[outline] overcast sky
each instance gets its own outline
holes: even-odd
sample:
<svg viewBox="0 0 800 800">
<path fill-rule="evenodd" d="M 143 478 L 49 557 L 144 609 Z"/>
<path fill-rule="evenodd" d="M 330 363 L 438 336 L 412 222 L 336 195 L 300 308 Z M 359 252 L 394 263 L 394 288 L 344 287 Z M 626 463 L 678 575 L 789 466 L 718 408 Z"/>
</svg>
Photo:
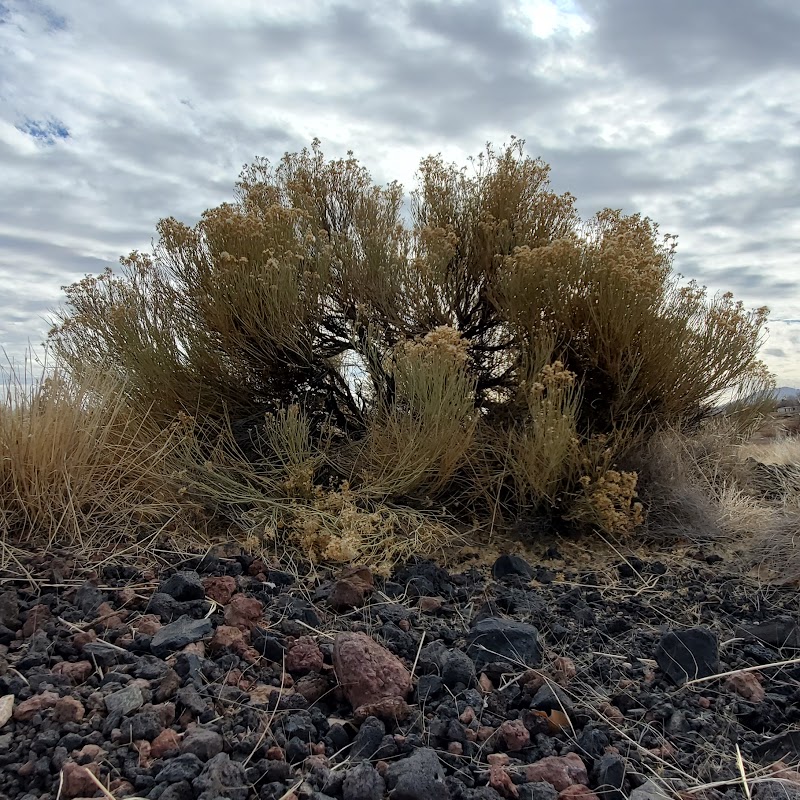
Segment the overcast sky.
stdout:
<svg viewBox="0 0 800 800">
<path fill-rule="evenodd" d="M 410 190 L 420 157 L 438 152 L 461 163 L 489 140 L 502 145 L 512 134 L 527 140 L 527 152 L 551 163 L 554 187 L 574 193 L 584 215 L 607 206 L 645 213 L 680 238 L 676 269 L 716 291 L 732 290 L 748 307 L 771 306 L 770 337 L 762 353 L 781 384 L 800 387 L 800 4 L 797 0 L 378 0 L 137 0 L 0 0 L 0 344 L 14 358 L 45 338 L 48 312 L 62 301 L 61 286 L 114 264 L 131 249 L 149 250 L 157 219 L 172 214 L 192 224 L 203 210 L 229 199 L 241 166 L 260 155 L 274 160 L 321 137 L 326 156 L 337 157 L 352 149 L 379 182 L 397 178 Z"/>
</svg>

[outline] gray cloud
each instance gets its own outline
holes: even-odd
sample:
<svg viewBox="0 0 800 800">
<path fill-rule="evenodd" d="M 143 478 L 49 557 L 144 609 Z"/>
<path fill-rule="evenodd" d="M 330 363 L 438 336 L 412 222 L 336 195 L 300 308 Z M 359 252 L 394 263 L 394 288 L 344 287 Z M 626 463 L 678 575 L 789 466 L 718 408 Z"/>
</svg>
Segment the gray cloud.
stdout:
<svg viewBox="0 0 800 800">
<path fill-rule="evenodd" d="M 513 134 L 528 140 L 527 151 L 551 162 L 554 188 L 574 192 L 585 215 L 607 206 L 648 214 L 681 239 L 675 268 L 717 291 L 733 289 L 750 307 L 772 302 L 777 319 L 800 319 L 800 280 L 795 257 L 800 250 L 800 149 L 795 132 L 800 124 L 800 8 L 791 0 L 719 0 L 643 3 L 638 0 L 508 0 L 501 4 L 472 0 L 384 0 L 366 6 L 355 1 L 277 0 L 250 8 L 213 0 L 197 0 L 190 15 L 177 2 L 154 5 L 73 0 L 58 11 L 38 0 L 0 3 L 0 288 L 0 343 L 14 351 L 44 336 L 42 318 L 59 297 L 59 286 L 115 262 L 132 248 L 148 249 L 157 219 L 171 214 L 192 223 L 204 209 L 230 198 L 240 167 L 260 154 L 275 160 L 321 136 L 326 153 L 337 157 L 352 148 L 380 182 L 398 178 L 409 188 L 420 157 L 437 152 L 461 163 L 490 140 L 500 144 Z M 799 326 L 774 321 L 765 356 L 784 384 L 800 385 Z"/>
<path fill-rule="evenodd" d="M 750 79 L 756 74 L 786 69 L 798 71 L 797 42 L 800 32 L 800 10 L 794 0 L 765 0 L 757 5 L 747 0 L 673 0 L 667 3 L 643 3 L 638 0 L 578 0 L 594 21 L 593 52 L 600 61 L 618 64 L 634 75 L 674 87 L 694 88 L 703 84 L 729 85 Z"/>
</svg>

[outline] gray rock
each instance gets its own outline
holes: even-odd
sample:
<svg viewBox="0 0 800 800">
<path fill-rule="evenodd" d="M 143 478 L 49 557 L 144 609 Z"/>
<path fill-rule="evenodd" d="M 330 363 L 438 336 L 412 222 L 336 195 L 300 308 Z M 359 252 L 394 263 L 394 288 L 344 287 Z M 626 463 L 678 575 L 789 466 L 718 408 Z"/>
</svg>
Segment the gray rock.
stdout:
<svg viewBox="0 0 800 800">
<path fill-rule="evenodd" d="M 463 689 L 474 685 L 476 680 L 475 665 L 470 657 L 460 650 L 447 648 L 441 641 L 434 641 L 423 649 L 420 654 L 419 667 L 423 673 L 434 673 L 440 677 L 442 684 L 454 689 L 459 683 Z"/>
<path fill-rule="evenodd" d="M 500 580 L 511 577 L 520 578 L 527 580 L 531 580 L 533 576 L 533 570 L 526 560 L 517 555 L 509 554 L 503 554 L 494 563 L 492 567 L 492 575 L 496 580 Z"/>
<path fill-rule="evenodd" d="M 718 640 L 715 634 L 706 627 L 696 627 L 680 631 L 670 631 L 662 637 L 657 647 L 655 655 L 657 663 L 666 676 L 679 687 L 688 680 L 710 676 L 719 672 Z"/>
<path fill-rule="evenodd" d="M 376 769 L 366 762 L 362 762 L 356 766 L 348 770 L 344 781 L 342 794 L 343 800 L 383 800 L 385 788 L 385 782 Z"/>
<path fill-rule="evenodd" d="M 537 710 L 550 711 L 555 710 L 562 711 L 570 717 L 574 709 L 574 703 L 564 690 L 552 683 L 548 682 L 542 686 L 535 694 L 530 703 L 530 707 Z"/>
<path fill-rule="evenodd" d="M 386 773 L 387 784 L 392 793 L 393 800 L 449 800 L 450 792 L 444 781 L 444 771 L 435 750 L 429 748 L 419 748 L 408 758 L 391 763 Z"/>
<path fill-rule="evenodd" d="M 86 620 L 95 616 L 97 609 L 108 597 L 91 583 L 87 582 L 79 587 L 75 594 L 73 601 L 73 605 L 81 611 Z"/>
<path fill-rule="evenodd" d="M 415 702 L 420 703 L 432 699 L 442 691 L 444 684 L 442 679 L 437 675 L 421 675 L 418 679 L 415 691 Z"/>
<path fill-rule="evenodd" d="M 156 592 L 151 596 L 146 609 L 147 613 L 157 615 L 162 622 L 171 622 L 187 612 L 186 605 L 176 600 L 170 595 L 160 592 Z"/>
<path fill-rule="evenodd" d="M 618 754 L 606 754 L 596 760 L 591 771 L 591 785 L 598 797 L 602 800 L 626 800 L 626 796 L 623 790 L 626 776 L 626 761 Z"/>
<path fill-rule="evenodd" d="M 81 648 L 81 652 L 101 666 L 108 667 L 118 663 L 131 663 L 137 660 L 135 655 L 120 648 L 108 642 L 100 641 L 93 641 L 86 644 Z"/>
<path fill-rule="evenodd" d="M 309 754 L 309 744 L 296 736 L 289 739 L 284 749 L 286 761 L 291 764 L 297 764 L 304 760 Z"/>
<path fill-rule="evenodd" d="M 187 781 L 181 781 L 168 786 L 165 790 L 159 797 L 159 800 L 193 800 L 194 794 L 191 784 Z"/>
<path fill-rule="evenodd" d="M 542 781 L 536 782 L 524 783 L 517 786 L 519 800 L 555 800 L 558 796 L 558 791 L 549 783 Z"/>
<path fill-rule="evenodd" d="M 298 710 L 287 714 L 281 723 L 282 730 L 287 739 L 296 736 L 306 741 L 315 741 L 318 736 L 317 729 L 312 720 L 310 712 L 306 710 Z"/>
<path fill-rule="evenodd" d="M 238 762 L 232 762 L 227 754 L 219 753 L 207 763 L 201 775 L 193 781 L 193 787 L 197 800 L 217 800 L 217 798 L 226 798 L 226 800 L 247 800 L 250 792 L 249 784 L 246 778 L 244 766 Z"/>
<path fill-rule="evenodd" d="M 629 800 L 670 800 L 671 795 L 660 786 L 651 780 L 647 780 L 642 785 L 631 791 L 629 796 Z"/>
<path fill-rule="evenodd" d="M 207 761 L 213 758 L 222 752 L 223 748 L 223 738 L 218 732 L 205 728 L 198 728 L 190 729 L 186 734 L 180 744 L 180 749 L 181 753 L 185 753 L 194 754 L 203 761 Z"/>
<path fill-rule="evenodd" d="M 800 730 L 790 730 L 771 738 L 755 747 L 753 753 L 764 763 L 774 762 L 780 760 L 796 763 L 800 758 Z"/>
<path fill-rule="evenodd" d="M 800 800 L 800 788 L 797 784 L 786 781 L 766 781 L 755 785 L 752 795 L 755 800 Z"/>
<path fill-rule="evenodd" d="M 386 732 L 384 723 L 376 717 L 370 716 L 364 721 L 354 739 L 350 753 L 350 758 L 354 760 L 361 759 L 369 759 L 373 758 L 380 747 L 384 736 Z"/>
<path fill-rule="evenodd" d="M 192 753 L 184 753 L 176 757 L 168 760 L 163 768 L 156 774 L 155 779 L 157 783 L 176 783 L 182 781 L 191 781 L 200 775 L 203 769 L 203 763 L 199 757 Z"/>
<path fill-rule="evenodd" d="M 205 590 L 198 573 L 192 570 L 183 570 L 175 573 L 160 584 L 157 592 L 166 594 L 179 601 L 187 601 L 201 599 L 205 597 Z"/>
<path fill-rule="evenodd" d="M 179 689 L 176 695 L 177 702 L 181 704 L 193 714 L 197 717 L 204 712 L 209 706 L 208 702 L 204 699 L 193 685 L 186 685 Z"/>
<path fill-rule="evenodd" d="M 187 616 L 183 616 L 173 622 L 160 628 L 153 637 L 150 644 L 152 653 L 158 657 L 162 657 L 191 643 L 198 641 L 212 632 L 213 626 L 211 620 L 207 618 L 196 620 Z"/>
<path fill-rule="evenodd" d="M 538 629 L 526 623 L 495 617 L 490 617 L 481 620 L 472 627 L 467 638 L 467 653 L 479 671 L 489 663 L 501 661 L 506 661 L 517 667 L 537 667 L 541 661 L 541 652 L 538 641 Z"/>
<path fill-rule="evenodd" d="M 19 606 L 16 591 L 6 591 L 0 594 L 0 624 L 10 629 L 16 629 L 19 623 Z"/>
<path fill-rule="evenodd" d="M 108 712 L 117 712 L 124 716 L 141 708 L 144 704 L 144 698 L 140 688 L 135 685 L 129 685 L 105 697 L 105 705 Z"/>
<path fill-rule="evenodd" d="M 128 741 L 132 741 L 143 739 L 150 741 L 156 738 L 164 728 L 161 718 L 155 711 L 143 711 L 123 720 L 120 726 L 123 738 Z"/>
<path fill-rule="evenodd" d="M 758 624 L 738 626 L 735 630 L 735 636 L 747 639 L 760 641 L 779 648 L 800 649 L 800 624 L 792 620 L 777 620 Z"/>
</svg>

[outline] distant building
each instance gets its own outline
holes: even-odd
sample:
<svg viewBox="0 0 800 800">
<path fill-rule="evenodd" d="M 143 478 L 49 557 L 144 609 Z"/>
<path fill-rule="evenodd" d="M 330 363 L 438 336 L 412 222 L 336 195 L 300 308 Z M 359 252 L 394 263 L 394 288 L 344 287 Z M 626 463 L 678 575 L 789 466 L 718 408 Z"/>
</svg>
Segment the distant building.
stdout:
<svg viewBox="0 0 800 800">
<path fill-rule="evenodd" d="M 777 412 L 778 414 L 785 415 L 792 414 L 800 412 L 800 406 L 796 405 L 782 405 L 778 407 Z"/>
</svg>

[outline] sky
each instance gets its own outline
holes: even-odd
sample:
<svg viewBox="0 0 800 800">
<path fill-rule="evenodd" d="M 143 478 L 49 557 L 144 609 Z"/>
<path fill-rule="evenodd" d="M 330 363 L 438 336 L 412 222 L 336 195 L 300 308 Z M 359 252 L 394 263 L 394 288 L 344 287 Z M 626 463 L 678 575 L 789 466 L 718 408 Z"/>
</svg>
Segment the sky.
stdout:
<svg viewBox="0 0 800 800">
<path fill-rule="evenodd" d="M 268 0 L 61 0 L 0 0 L 0 345 L 15 362 L 45 339 L 53 309 L 64 301 L 62 286 L 103 270 L 134 249 L 149 251 L 158 219 L 172 215 L 192 225 L 205 209 L 231 199 L 240 169 L 259 155 L 275 161 L 320 137 L 326 157 L 339 157 L 352 150 L 380 184 L 398 178 L 411 191 L 420 159 L 435 152 L 462 165 L 490 141 L 500 146 L 513 135 L 526 140 L 526 152 L 551 164 L 553 188 L 573 193 L 584 216 L 607 206 L 650 216 L 664 232 L 679 235 L 675 270 L 717 292 L 730 290 L 749 307 L 770 306 L 770 334 L 761 354 L 781 385 L 800 386 L 800 39 L 800 4 L 795 0 L 562 0 Z"/>
</svg>

